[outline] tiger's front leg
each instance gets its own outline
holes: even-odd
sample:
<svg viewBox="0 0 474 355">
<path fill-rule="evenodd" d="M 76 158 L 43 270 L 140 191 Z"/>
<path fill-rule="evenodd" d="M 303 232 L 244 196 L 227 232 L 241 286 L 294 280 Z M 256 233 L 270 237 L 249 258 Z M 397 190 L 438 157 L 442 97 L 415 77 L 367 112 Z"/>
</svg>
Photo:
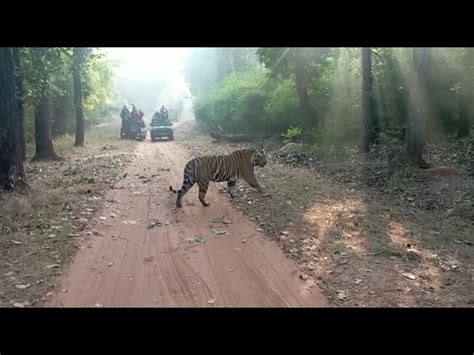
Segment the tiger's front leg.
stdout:
<svg viewBox="0 0 474 355">
<path fill-rule="evenodd" d="M 204 206 L 208 206 L 211 204 L 205 201 L 205 196 L 207 192 L 209 184 L 210 183 L 204 183 L 200 182 L 198 183 L 199 189 L 199 194 L 198 196 L 200 201 L 203 205 Z"/>
<path fill-rule="evenodd" d="M 264 190 L 260 185 L 256 179 L 256 177 L 252 174 L 253 175 L 244 176 L 245 181 L 253 188 L 257 189 L 259 192 L 263 194 L 264 192 Z"/>
</svg>

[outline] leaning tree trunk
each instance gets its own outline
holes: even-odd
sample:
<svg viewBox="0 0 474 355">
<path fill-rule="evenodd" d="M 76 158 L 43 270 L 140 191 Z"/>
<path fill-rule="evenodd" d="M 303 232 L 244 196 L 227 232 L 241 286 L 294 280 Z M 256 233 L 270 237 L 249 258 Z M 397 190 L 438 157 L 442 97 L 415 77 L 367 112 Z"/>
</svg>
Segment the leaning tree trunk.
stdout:
<svg viewBox="0 0 474 355">
<path fill-rule="evenodd" d="M 408 124 L 405 145 L 405 154 L 407 159 L 414 165 L 423 168 L 430 167 L 422 158 L 424 145 L 424 137 L 423 137 L 429 106 L 427 91 L 427 84 L 430 68 L 431 48 L 414 48 L 413 52 L 414 60 L 414 68 L 412 78 L 412 83 L 410 93 L 410 106 L 408 114 Z"/>
<path fill-rule="evenodd" d="M 313 108 L 309 99 L 307 78 L 306 71 L 307 62 L 305 56 L 304 49 L 300 48 L 295 48 L 295 82 L 297 94 L 301 109 L 303 114 L 304 124 L 308 128 L 318 124 L 316 121 L 316 116 L 314 108 Z"/>
<path fill-rule="evenodd" d="M 376 137 L 375 134 L 375 125 L 374 100 L 372 79 L 371 60 L 371 48 L 361 48 L 362 79 L 362 120 L 363 126 L 362 151 L 366 153 L 370 152 L 370 148 L 375 142 Z"/>
<path fill-rule="evenodd" d="M 53 147 L 51 129 L 51 100 L 50 96 L 45 96 L 40 99 L 40 103 L 36 106 L 34 115 L 35 117 L 35 134 L 36 152 L 33 160 L 55 160 L 59 159 L 58 155 L 55 152 Z"/>
<path fill-rule="evenodd" d="M 9 190 L 15 188 L 27 187 L 26 177 L 23 164 L 22 147 L 21 141 L 22 137 L 20 130 L 21 111 L 19 107 L 21 103 L 19 99 L 16 84 L 14 57 L 13 48 L 0 48 L 0 189 L 5 190 Z"/>
<path fill-rule="evenodd" d="M 84 144 L 85 131 L 84 120 L 83 106 L 82 87 L 81 69 L 82 59 L 82 48 L 76 48 L 76 46 L 73 50 L 73 70 L 74 92 L 74 102 L 76 118 L 76 135 L 75 142 L 74 146 L 83 146 Z"/>
</svg>

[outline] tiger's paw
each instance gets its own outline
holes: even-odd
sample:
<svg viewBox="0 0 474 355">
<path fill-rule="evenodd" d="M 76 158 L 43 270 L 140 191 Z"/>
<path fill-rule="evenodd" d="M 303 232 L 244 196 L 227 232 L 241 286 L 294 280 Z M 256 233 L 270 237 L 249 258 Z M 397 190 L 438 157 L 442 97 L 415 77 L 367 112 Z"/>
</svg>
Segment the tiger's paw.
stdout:
<svg viewBox="0 0 474 355">
<path fill-rule="evenodd" d="M 211 206 L 210 205 L 210 203 L 206 201 L 202 200 L 201 201 L 202 205 L 205 207 Z"/>
</svg>

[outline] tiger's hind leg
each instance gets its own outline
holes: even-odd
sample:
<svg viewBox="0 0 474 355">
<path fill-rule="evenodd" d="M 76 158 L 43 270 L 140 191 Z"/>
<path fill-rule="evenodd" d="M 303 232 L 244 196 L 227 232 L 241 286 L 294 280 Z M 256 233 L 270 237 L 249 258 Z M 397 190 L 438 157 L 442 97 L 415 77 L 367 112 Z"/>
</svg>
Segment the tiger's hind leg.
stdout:
<svg viewBox="0 0 474 355">
<path fill-rule="evenodd" d="M 195 184 L 192 178 L 193 177 L 189 177 L 184 179 L 182 186 L 178 192 L 177 191 L 178 194 L 176 202 L 176 206 L 179 208 L 183 207 L 182 206 L 182 200 L 184 196 L 194 185 Z"/>
<path fill-rule="evenodd" d="M 199 199 L 203 206 L 207 206 L 211 205 L 209 203 L 205 201 L 205 196 L 207 192 L 209 185 L 209 183 L 198 182 L 199 190 Z"/>
<path fill-rule="evenodd" d="M 227 181 L 227 185 L 228 189 L 227 190 L 229 194 L 229 196 L 233 199 L 235 196 L 236 182 L 238 182 L 234 179 L 231 179 Z"/>
</svg>

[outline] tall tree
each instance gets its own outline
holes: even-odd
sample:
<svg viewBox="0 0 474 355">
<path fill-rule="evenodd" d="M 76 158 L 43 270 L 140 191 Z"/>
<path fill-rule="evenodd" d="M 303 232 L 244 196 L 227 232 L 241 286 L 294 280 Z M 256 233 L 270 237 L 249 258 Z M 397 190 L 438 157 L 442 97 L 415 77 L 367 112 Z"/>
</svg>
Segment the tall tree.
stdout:
<svg viewBox="0 0 474 355">
<path fill-rule="evenodd" d="M 315 110 L 311 104 L 308 93 L 308 85 L 307 68 L 309 64 L 309 58 L 308 51 L 303 48 L 294 48 L 295 68 L 295 82 L 297 94 L 302 113 L 304 117 L 304 122 L 305 126 L 309 128 L 318 124 Z"/>
<path fill-rule="evenodd" d="M 0 48 L 0 189 L 9 190 L 15 188 L 27 187 L 27 183 L 23 163 L 21 121 L 21 101 L 18 96 L 17 79 L 15 76 L 15 69 L 14 52 L 12 48 Z"/>
<path fill-rule="evenodd" d="M 410 90 L 410 106 L 407 119 L 408 123 L 405 145 L 405 153 L 407 158 L 414 165 L 425 168 L 430 166 L 422 159 L 424 144 L 424 133 L 429 107 L 429 102 L 427 92 L 431 60 L 431 48 L 413 48 L 413 60 L 414 64 Z"/>
<path fill-rule="evenodd" d="M 365 48 L 361 48 L 362 79 L 362 124 L 363 130 L 362 147 L 362 151 L 366 153 L 370 151 L 371 145 L 375 143 L 376 136 L 375 127 L 374 96 L 373 89 L 372 66 L 372 61 L 371 57 L 372 51 L 370 47 Z"/>
<path fill-rule="evenodd" d="M 76 129 L 75 146 L 83 146 L 84 144 L 85 131 L 84 116 L 83 107 L 82 84 L 82 66 L 84 59 L 85 52 L 84 48 L 73 47 L 73 70 L 74 92 L 74 101 L 76 120 Z"/>
<path fill-rule="evenodd" d="M 34 114 L 35 120 L 35 135 L 36 151 L 33 160 L 56 160 L 60 157 L 55 153 L 52 140 L 51 123 L 52 116 L 51 103 L 51 73 L 53 65 L 48 48 L 31 48 L 30 51 L 32 58 L 32 62 L 39 84 L 39 93 L 36 102 Z"/>
<path fill-rule="evenodd" d="M 26 146 L 25 131 L 24 122 L 25 118 L 24 111 L 24 104 L 25 100 L 23 82 L 24 77 L 22 68 L 21 64 L 20 53 L 20 48 L 16 47 L 17 48 L 13 48 L 13 55 L 15 66 L 15 73 L 17 92 L 18 99 L 17 101 L 18 105 L 19 117 L 18 124 L 19 122 L 20 144 L 22 158 L 24 162 L 26 159 Z"/>
<path fill-rule="evenodd" d="M 306 128 L 311 128 L 320 124 L 316 108 L 311 103 L 309 97 L 309 74 L 312 69 L 323 67 L 326 63 L 326 59 L 330 51 L 329 49 L 315 48 L 259 48 L 257 52 L 261 62 L 270 70 L 270 79 L 279 76 L 286 78 L 294 76 L 297 96 L 302 115 L 302 122 Z"/>
</svg>

